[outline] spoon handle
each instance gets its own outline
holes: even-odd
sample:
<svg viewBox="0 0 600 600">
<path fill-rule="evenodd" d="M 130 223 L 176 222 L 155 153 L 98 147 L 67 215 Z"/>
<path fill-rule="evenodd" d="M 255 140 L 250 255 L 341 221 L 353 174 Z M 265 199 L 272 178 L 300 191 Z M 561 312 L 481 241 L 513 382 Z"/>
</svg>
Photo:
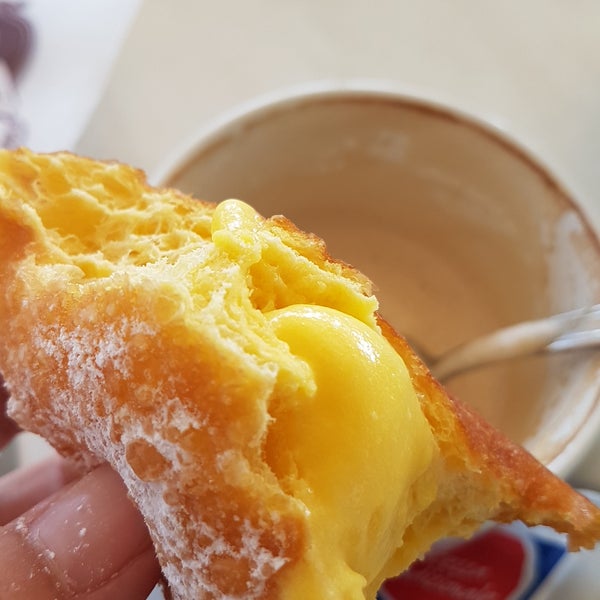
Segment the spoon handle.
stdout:
<svg viewBox="0 0 600 600">
<path fill-rule="evenodd" d="M 600 304 L 559 314 L 547 318 L 521 323 L 501 329 L 450 350 L 443 354 L 430 369 L 438 379 L 443 380 L 470 369 L 514 358 L 523 357 L 544 352 L 555 352 L 600 346 Z"/>
</svg>

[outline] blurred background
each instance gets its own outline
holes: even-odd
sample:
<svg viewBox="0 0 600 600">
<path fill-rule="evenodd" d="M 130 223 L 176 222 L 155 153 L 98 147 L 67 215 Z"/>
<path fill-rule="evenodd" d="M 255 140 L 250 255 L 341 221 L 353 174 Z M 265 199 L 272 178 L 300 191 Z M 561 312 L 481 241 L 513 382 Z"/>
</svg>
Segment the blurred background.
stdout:
<svg viewBox="0 0 600 600">
<path fill-rule="evenodd" d="M 37 150 L 72 149 L 97 157 L 125 160 L 152 173 L 170 154 L 203 125 L 234 106 L 269 91 L 319 80 L 368 79 L 393 83 L 400 88 L 450 103 L 495 124 L 520 140 L 547 162 L 599 217 L 600 203 L 594 202 L 600 188 L 600 40 L 600 4 L 595 0 L 516 0 L 501 2 L 490 0 L 226 0 L 211 2 L 200 0 L 79 0 L 76 4 L 67 0 L 27 0 L 19 2 L 21 13 L 33 22 L 34 47 L 18 88 L 20 108 L 28 130 L 22 141 Z"/>
<path fill-rule="evenodd" d="M 223 0 L 219 2 L 188 0 L 134 2 L 125 0 L 112 15 L 114 27 L 128 3 L 136 13 L 94 111 L 74 147 L 91 156 L 119 158 L 152 172 L 185 140 L 206 123 L 241 102 L 273 90 L 316 80 L 366 79 L 389 82 L 401 88 L 451 104 L 491 122 L 521 140 L 550 165 L 581 199 L 589 202 L 596 221 L 600 219 L 600 202 L 594 202 L 600 188 L 600 37 L 600 3 L 594 0 L 514 0 L 500 3 L 489 0 L 369 0 Z M 82 36 L 74 30 L 69 39 L 79 45 Z M 83 1 L 76 8 L 83 13 L 85 4 L 115 4 Z"/>
</svg>

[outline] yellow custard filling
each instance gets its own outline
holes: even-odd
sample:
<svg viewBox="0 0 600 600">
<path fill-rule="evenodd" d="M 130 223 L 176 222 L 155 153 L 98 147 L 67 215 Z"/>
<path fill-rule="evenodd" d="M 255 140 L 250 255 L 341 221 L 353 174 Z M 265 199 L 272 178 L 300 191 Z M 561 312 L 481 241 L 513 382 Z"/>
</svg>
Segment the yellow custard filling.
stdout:
<svg viewBox="0 0 600 600">
<path fill-rule="evenodd" d="M 269 406 L 270 422 L 264 447 L 264 459 L 285 492 L 296 499 L 306 511 L 308 548 L 301 561 L 290 567 L 282 578 L 278 597 L 287 600 L 325 599 L 338 600 L 360 600 L 373 598 L 384 577 L 394 575 L 407 566 L 405 556 L 415 557 L 410 548 L 410 535 L 404 536 L 416 515 L 432 502 L 436 490 L 434 473 L 438 450 L 428 423 L 423 414 L 404 362 L 379 331 L 375 319 L 376 300 L 348 282 L 339 288 L 322 286 L 326 275 L 322 269 L 314 279 L 312 261 L 300 259 L 264 228 L 262 220 L 248 204 L 230 199 L 217 206 L 212 222 L 212 242 L 236 261 L 241 276 L 252 282 L 252 290 L 268 290 L 265 303 L 253 296 L 254 306 L 245 305 L 246 319 L 260 328 L 260 337 L 277 337 L 281 379 L 288 367 L 297 383 Z M 267 267 L 271 254 L 275 256 L 271 271 Z M 319 286 L 327 291 L 320 297 Z"/>
<path fill-rule="evenodd" d="M 430 466 L 436 452 L 436 446 L 428 424 L 423 415 L 403 361 L 380 334 L 356 319 L 333 309 L 308 305 L 296 305 L 269 313 L 268 318 L 277 336 L 288 344 L 292 353 L 306 361 L 312 369 L 317 391 L 310 399 L 276 407 L 266 446 L 267 460 L 287 491 L 307 506 L 311 546 L 303 562 L 289 573 L 284 598 L 290 600 L 311 598 L 362 599 L 370 583 L 379 581 L 396 549 L 402 546 L 404 531 L 423 502 L 428 502 L 435 491 L 432 484 L 415 497 L 414 485 Z"/>
</svg>

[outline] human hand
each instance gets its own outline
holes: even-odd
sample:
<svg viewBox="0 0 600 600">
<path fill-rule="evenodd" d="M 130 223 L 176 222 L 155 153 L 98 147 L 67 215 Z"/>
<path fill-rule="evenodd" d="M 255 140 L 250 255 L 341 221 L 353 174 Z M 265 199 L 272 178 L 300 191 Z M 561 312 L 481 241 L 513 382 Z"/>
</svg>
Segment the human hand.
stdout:
<svg viewBox="0 0 600 600">
<path fill-rule="evenodd" d="M 118 475 L 108 466 L 101 466 L 81 478 L 65 460 L 55 457 L 34 466 L 20 469 L 0 478 L 0 600 L 132 600 L 144 600 L 159 579 L 160 571 L 148 532 L 141 516 L 127 496 L 125 487 Z M 18 428 L 5 414 L 7 396 L 0 378 L 0 449 L 17 434 Z"/>
</svg>

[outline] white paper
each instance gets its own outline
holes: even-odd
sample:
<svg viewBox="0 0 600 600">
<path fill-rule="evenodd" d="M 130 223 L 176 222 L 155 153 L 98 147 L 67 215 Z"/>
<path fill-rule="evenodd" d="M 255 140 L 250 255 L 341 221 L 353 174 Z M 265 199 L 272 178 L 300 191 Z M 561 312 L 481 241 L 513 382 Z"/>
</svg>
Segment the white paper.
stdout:
<svg viewBox="0 0 600 600">
<path fill-rule="evenodd" d="M 18 83 L 18 114 L 26 128 L 21 142 L 36 151 L 72 150 L 98 103 L 125 38 L 141 4 L 141 0 L 31 0 L 23 5 L 22 15 L 30 20 L 34 30 L 32 55 Z"/>
</svg>

